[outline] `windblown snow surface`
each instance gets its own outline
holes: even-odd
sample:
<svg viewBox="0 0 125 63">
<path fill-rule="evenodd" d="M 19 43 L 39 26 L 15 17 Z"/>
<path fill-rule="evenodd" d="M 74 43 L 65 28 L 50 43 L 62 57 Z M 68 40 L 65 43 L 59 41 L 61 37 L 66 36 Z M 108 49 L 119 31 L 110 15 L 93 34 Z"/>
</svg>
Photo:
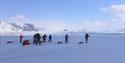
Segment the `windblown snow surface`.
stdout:
<svg viewBox="0 0 125 63">
<path fill-rule="evenodd" d="M 24 47 L 19 43 L 18 36 L 1 36 L 0 39 L 0 63 L 125 63 L 125 35 L 91 35 L 90 39 L 89 37 L 89 41 L 86 45 L 86 43 L 84 43 L 80 45 L 79 46 L 78 42 L 84 41 L 84 36 L 70 36 L 69 40 L 70 39 L 68 44 L 57 44 L 58 41 L 63 41 L 64 43 L 64 36 L 54 36 L 53 38 L 53 42 L 51 43 L 44 43 L 40 45 L 37 46 L 32 44 Z M 32 36 L 25 36 L 25 39 L 29 39 L 31 43 L 33 40 Z M 14 43 L 8 44 L 5 43 L 8 41 L 14 41 Z"/>
</svg>

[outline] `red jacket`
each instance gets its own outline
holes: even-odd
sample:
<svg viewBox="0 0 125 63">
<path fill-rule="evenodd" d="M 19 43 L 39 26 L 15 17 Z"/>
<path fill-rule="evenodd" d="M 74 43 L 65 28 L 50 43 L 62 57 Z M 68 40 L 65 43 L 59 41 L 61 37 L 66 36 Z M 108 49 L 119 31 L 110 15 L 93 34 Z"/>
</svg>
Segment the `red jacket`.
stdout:
<svg viewBox="0 0 125 63">
<path fill-rule="evenodd" d="M 23 35 L 19 35 L 21 36 L 18 38 L 22 39 L 23 37 Z"/>
</svg>

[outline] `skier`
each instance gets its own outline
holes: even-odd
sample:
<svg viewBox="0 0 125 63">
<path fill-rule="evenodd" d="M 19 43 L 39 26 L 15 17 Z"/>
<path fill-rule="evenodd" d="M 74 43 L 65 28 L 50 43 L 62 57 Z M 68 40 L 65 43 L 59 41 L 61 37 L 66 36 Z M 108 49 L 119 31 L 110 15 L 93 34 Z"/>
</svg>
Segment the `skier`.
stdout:
<svg viewBox="0 0 125 63">
<path fill-rule="evenodd" d="M 65 43 L 68 43 L 68 39 L 69 37 L 67 33 L 65 36 Z"/>
<path fill-rule="evenodd" d="M 90 37 L 88 33 L 86 33 L 85 38 L 87 44 L 88 42 L 88 37 Z"/>
<path fill-rule="evenodd" d="M 36 46 L 39 42 L 39 46 L 41 43 L 40 39 L 41 37 L 39 33 L 38 32 L 36 35 Z"/>
<path fill-rule="evenodd" d="M 20 42 L 21 43 L 22 43 L 24 36 L 22 34 L 19 36 Z"/>
<path fill-rule="evenodd" d="M 50 34 L 49 37 L 48 42 L 52 42 L 52 36 Z"/>
<path fill-rule="evenodd" d="M 47 37 L 45 33 L 42 38 L 43 38 L 43 42 L 46 42 L 46 39 Z"/>
</svg>

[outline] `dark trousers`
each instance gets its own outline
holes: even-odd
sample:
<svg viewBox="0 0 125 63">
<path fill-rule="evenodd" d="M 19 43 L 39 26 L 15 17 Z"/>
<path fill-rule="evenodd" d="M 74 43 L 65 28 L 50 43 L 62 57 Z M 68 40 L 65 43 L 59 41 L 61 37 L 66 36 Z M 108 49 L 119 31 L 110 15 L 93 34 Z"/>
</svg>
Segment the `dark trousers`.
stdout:
<svg viewBox="0 0 125 63">
<path fill-rule="evenodd" d="M 43 38 L 43 42 L 46 42 L 46 38 Z"/>
<path fill-rule="evenodd" d="M 20 43 L 22 43 L 22 39 L 20 39 Z"/>
<path fill-rule="evenodd" d="M 68 39 L 65 39 L 65 43 L 68 43 Z"/>
<path fill-rule="evenodd" d="M 86 43 L 88 43 L 88 38 L 84 38 L 86 39 Z"/>
<path fill-rule="evenodd" d="M 36 44 L 37 39 L 35 38 L 34 37 L 33 44 Z"/>
<path fill-rule="evenodd" d="M 41 43 L 40 39 L 37 39 L 36 41 L 36 45 L 38 45 L 38 42 L 40 46 L 41 44 Z"/>
</svg>

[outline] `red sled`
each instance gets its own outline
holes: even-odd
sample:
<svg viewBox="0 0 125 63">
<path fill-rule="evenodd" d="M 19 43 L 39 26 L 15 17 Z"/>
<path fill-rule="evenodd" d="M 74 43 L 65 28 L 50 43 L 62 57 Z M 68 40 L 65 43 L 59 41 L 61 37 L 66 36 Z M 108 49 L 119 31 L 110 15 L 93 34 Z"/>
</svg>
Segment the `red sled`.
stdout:
<svg viewBox="0 0 125 63">
<path fill-rule="evenodd" d="M 23 45 L 22 43 L 23 46 L 32 44 L 28 41 L 30 40 L 24 40 Z"/>
</svg>

